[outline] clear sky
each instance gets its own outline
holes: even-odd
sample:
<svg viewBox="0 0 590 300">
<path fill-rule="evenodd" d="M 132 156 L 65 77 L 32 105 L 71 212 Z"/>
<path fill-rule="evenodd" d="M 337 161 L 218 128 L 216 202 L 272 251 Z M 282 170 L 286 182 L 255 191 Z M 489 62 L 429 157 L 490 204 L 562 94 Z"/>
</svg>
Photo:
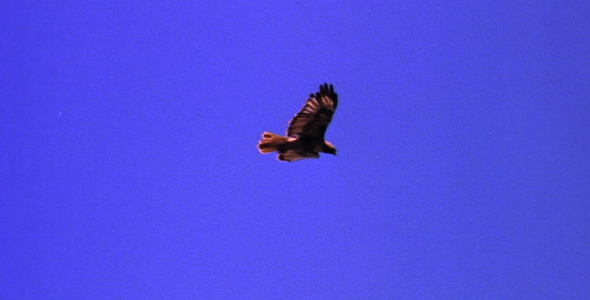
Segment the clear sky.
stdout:
<svg viewBox="0 0 590 300">
<path fill-rule="evenodd" d="M 218 1 L 216 5 L 198 1 L 1 1 L 0 8 L 0 289 L 1 299 L 590 299 L 590 1 Z M 263 130 L 281 133 L 312 91 L 324 82 L 333 83 L 341 101 L 326 136 L 338 148 L 338 156 L 324 155 L 319 159 L 287 163 L 257 152 L 256 145 Z"/>
</svg>

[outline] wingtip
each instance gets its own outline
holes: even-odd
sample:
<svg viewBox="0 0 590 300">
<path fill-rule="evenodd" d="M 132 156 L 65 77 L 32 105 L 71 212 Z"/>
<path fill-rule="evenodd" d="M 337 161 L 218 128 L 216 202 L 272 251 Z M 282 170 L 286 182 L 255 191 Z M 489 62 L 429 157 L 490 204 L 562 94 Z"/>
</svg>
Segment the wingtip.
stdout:
<svg viewBox="0 0 590 300">
<path fill-rule="evenodd" d="M 333 94 L 334 93 L 334 89 L 333 84 L 330 84 L 326 82 L 325 83 L 319 86 L 320 93 L 329 93 Z"/>
</svg>

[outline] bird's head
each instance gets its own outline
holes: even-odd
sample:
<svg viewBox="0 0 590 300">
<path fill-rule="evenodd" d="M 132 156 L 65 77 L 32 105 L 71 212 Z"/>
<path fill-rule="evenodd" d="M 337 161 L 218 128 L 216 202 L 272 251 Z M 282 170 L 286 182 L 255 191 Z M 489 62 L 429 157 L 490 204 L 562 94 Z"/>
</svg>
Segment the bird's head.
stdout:
<svg viewBox="0 0 590 300">
<path fill-rule="evenodd" d="M 322 152 L 330 154 L 336 155 L 336 149 L 330 142 L 326 141 L 325 140 L 324 146 Z"/>
</svg>

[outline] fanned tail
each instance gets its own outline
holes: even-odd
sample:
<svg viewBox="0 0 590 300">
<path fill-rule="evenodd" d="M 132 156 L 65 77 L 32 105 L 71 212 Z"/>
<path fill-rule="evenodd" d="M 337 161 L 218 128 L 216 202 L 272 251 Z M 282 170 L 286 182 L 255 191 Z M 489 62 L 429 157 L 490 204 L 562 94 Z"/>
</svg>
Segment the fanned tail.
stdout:
<svg viewBox="0 0 590 300">
<path fill-rule="evenodd" d="M 259 151 L 263 154 L 267 154 L 276 151 L 283 145 L 287 143 L 287 137 L 282 136 L 268 132 L 264 132 L 262 135 L 263 139 L 259 142 L 258 147 Z"/>
</svg>

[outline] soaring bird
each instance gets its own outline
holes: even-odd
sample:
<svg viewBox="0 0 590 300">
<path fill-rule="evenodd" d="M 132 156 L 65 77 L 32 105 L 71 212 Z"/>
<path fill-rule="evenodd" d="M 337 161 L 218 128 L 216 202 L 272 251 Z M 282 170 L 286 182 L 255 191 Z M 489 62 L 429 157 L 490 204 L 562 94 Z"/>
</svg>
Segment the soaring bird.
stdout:
<svg viewBox="0 0 590 300">
<path fill-rule="evenodd" d="M 310 95 L 304 106 L 295 116 L 290 122 L 287 132 L 287 136 L 283 136 L 267 132 L 262 133 L 262 140 L 258 143 L 258 148 L 261 153 L 265 154 L 277 151 L 279 160 L 290 162 L 307 158 L 319 158 L 319 153 L 322 152 L 336 155 L 336 148 L 329 142 L 325 140 L 325 133 L 338 104 L 338 95 L 334 92 L 334 88 L 332 84 L 325 83 L 319 87 L 319 92 Z"/>
</svg>

